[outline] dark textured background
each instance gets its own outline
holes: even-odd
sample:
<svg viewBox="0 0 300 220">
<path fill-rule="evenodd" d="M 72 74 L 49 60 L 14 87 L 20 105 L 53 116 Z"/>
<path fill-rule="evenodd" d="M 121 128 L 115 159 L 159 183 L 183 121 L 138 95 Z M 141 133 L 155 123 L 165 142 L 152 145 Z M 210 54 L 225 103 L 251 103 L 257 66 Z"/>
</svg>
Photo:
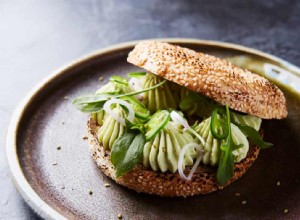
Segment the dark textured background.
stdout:
<svg viewBox="0 0 300 220">
<path fill-rule="evenodd" d="M 229 0 L 218 1 L 210 0 L 203 1 L 157 0 L 150 1 L 134 0 L 96 0 L 92 1 L 80 0 L 72 1 L 54 0 L 44 1 L 40 0 L 30 1 L 0 0 L 0 132 L 0 219 L 33 219 L 37 218 L 22 200 L 15 189 L 9 177 L 7 162 L 5 156 L 5 131 L 13 111 L 24 95 L 37 83 L 54 70 L 68 62 L 94 50 L 117 43 L 137 39 L 171 37 L 184 37 L 216 40 L 236 43 L 262 50 L 280 57 L 300 67 L 300 1 L 277 0 L 273 1 L 251 1 Z"/>
</svg>

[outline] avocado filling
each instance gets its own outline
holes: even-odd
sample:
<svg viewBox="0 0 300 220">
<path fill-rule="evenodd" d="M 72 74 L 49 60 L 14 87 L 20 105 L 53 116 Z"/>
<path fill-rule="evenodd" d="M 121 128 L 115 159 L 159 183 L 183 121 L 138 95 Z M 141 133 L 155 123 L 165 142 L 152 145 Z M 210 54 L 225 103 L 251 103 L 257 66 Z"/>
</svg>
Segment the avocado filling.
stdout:
<svg viewBox="0 0 300 220">
<path fill-rule="evenodd" d="M 172 87 L 171 82 L 168 82 L 163 85 L 155 89 L 142 93 L 135 97 L 145 106 L 151 113 L 155 113 L 157 110 L 162 109 L 166 109 L 170 108 L 172 109 L 176 109 L 178 105 L 178 101 L 176 99 L 177 91 L 172 91 Z M 157 77 L 156 75 L 148 73 L 147 72 L 144 76 L 134 77 L 129 81 L 129 85 L 132 91 L 138 91 L 140 90 L 149 88 L 163 81 L 162 77 Z"/>
<path fill-rule="evenodd" d="M 186 166 L 192 166 L 198 160 L 205 165 L 218 167 L 217 179 L 221 186 L 232 177 L 233 173 L 229 173 L 225 175 L 218 175 L 224 169 L 242 161 L 247 155 L 249 148 L 249 140 L 259 146 L 268 147 L 272 145 L 262 141 L 258 133 L 262 119 L 231 110 L 227 106 L 223 106 L 206 97 L 150 73 L 129 73 L 130 80 L 117 76 L 112 77 L 108 83 L 100 88 L 94 95 L 78 98 L 72 102 L 80 111 L 91 112 L 91 117 L 97 122 L 100 127 L 98 131 L 98 139 L 100 143 L 106 150 L 111 151 L 112 162 L 117 169 L 119 160 L 123 167 L 127 165 L 129 169 L 117 170 L 118 177 L 133 169 L 132 161 L 140 163 L 145 167 L 157 171 L 174 173 L 178 171 L 178 167 L 182 165 L 183 171 Z M 184 153 L 183 162 L 179 164 L 179 159 L 182 149 L 192 143 L 201 148 L 197 149 L 190 147 Z M 108 113 L 103 106 L 109 99 L 112 107 Z M 176 111 L 177 119 L 171 117 L 171 111 Z M 127 117 L 131 114 L 135 119 L 130 121 Z M 194 125 L 190 127 L 187 122 L 195 121 Z M 123 101 L 116 102 L 119 99 Z"/>
<path fill-rule="evenodd" d="M 175 125 L 173 121 L 169 121 L 167 125 L 150 141 L 149 141 L 144 145 L 143 156 L 143 164 L 146 168 L 151 167 L 151 170 L 164 172 L 169 171 L 173 173 L 177 171 L 178 167 L 178 161 L 180 152 L 183 147 L 184 146 L 189 143 L 194 142 L 193 136 L 187 132 L 184 132 L 182 128 Z M 187 164 L 189 166 L 193 165 L 193 161 L 196 157 L 196 152 L 192 149 L 185 154 L 183 166 L 184 168 Z"/>
<path fill-rule="evenodd" d="M 99 130 L 98 131 L 98 138 L 99 142 L 103 145 L 105 149 L 111 149 L 114 143 L 118 137 L 122 136 L 126 128 L 112 117 L 109 114 L 106 118 L 102 117 L 101 120 L 103 123 Z M 112 110 L 117 113 L 120 117 L 124 118 L 126 113 L 124 109 L 119 105 L 117 107 Z M 97 121 L 99 121 L 99 115 L 103 115 L 103 113 L 97 113 Z"/>
<path fill-rule="evenodd" d="M 202 163 L 206 165 L 217 166 L 219 162 L 220 156 L 220 151 L 221 141 L 214 138 L 213 136 L 210 128 L 211 124 L 211 118 L 208 118 L 195 127 L 195 131 L 198 133 L 203 137 L 205 141 L 204 150 L 204 155 L 202 161 Z M 237 149 L 232 152 L 234 156 L 234 162 L 237 163 L 239 162 L 247 156 L 247 154 L 249 147 L 249 143 L 246 137 L 240 130 L 237 126 L 232 123 L 231 124 L 232 136 L 233 142 L 237 145 L 241 145 L 243 146 Z"/>
</svg>

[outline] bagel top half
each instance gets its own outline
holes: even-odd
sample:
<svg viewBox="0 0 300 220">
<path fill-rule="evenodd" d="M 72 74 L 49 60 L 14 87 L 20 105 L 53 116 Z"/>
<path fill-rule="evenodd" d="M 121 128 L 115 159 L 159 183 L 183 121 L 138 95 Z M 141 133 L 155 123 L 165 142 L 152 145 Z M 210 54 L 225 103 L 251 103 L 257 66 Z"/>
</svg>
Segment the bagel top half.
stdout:
<svg viewBox="0 0 300 220">
<path fill-rule="evenodd" d="M 267 119 L 275 118 L 280 119 L 287 117 L 287 113 L 286 100 L 281 90 L 276 86 L 264 78 L 247 70 L 243 69 L 232 64 L 226 60 L 178 46 L 156 41 L 143 41 L 136 45 L 134 49 L 128 55 L 127 61 L 135 65 L 143 68 L 150 72 L 176 83 L 189 89 L 205 95 L 210 98 L 223 105 L 227 104 L 232 109 L 262 118 Z"/>
</svg>

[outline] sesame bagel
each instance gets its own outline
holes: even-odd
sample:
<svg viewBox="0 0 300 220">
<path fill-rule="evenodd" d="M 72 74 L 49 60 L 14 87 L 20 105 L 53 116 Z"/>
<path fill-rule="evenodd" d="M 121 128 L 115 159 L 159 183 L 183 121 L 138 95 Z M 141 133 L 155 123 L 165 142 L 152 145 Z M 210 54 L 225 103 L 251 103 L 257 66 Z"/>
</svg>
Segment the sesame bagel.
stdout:
<svg viewBox="0 0 300 220">
<path fill-rule="evenodd" d="M 110 152 L 105 150 L 103 146 L 98 142 L 97 133 L 100 127 L 94 119 L 90 118 L 87 125 L 88 133 L 88 142 L 92 156 L 98 167 L 102 170 L 104 174 L 116 181 L 119 184 L 134 190 L 140 192 L 162 196 L 167 196 L 171 197 L 178 196 L 183 196 L 183 197 L 201 194 L 206 194 L 223 188 L 242 176 L 253 163 L 256 159 L 259 153 L 259 148 L 251 146 L 246 158 L 239 163 L 235 164 L 234 176 L 223 186 L 219 186 L 216 181 L 216 169 L 211 167 L 202 166 L 198 167 L 196 171 L 193 175 L 192 181 L 185 181 L 181 179 L 178 173 L 165 172 L 165 173 L 153 171 L 146 168 L 139 164 L 135 166 L 133 170 L 117 179 L 115 175 L 115 170 L 110 160 Z M 189 173 L 189 168 L 184 171 Z"/>
<path fill-rule="evenodd" d="M 185 48 L 161 42 L 153 41 L 145 41 L 136 45 L 133 51 L 130 52 L 127 60 L 131 63 L 155 74 L 161 76 L 170 81 L 172 81 L 191 90 L 201 93 L 223 105 L 227 104 L 232 109 L 262 118 L 269 119 L 275 118 L 279 119 L 287 117 L 287 110 L 285 97 L 279 88 L 264 78 L 249 71 L 236 66 L 225 60 L 209 55 L 201 53 Z"/>
</svg>

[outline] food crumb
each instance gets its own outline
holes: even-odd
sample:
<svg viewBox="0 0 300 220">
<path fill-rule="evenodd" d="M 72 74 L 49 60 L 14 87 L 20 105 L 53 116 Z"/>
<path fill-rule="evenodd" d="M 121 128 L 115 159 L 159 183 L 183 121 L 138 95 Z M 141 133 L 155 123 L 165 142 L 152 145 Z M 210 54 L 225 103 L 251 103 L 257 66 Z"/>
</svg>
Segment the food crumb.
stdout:
<svg viewBox="0 0 300 220">
<path fill-rule="evenodd" d="M 68 96 L 64 96 L 64 99 L 67 100 L 70 98 Z"/>
<path fill-rule="evenodd" d="M 105 183 L 104 186 L 106 187 L 110 187 L 110 184 L 109 183 Z"/>
<path fill-rule="evenodd" d="M 243 203 L 242 204 L 244 205 L 248 202 L 245 200 L 241 202 Z"/>
<path fill-rule="evenodd" d="M 281 184 L 281 182 L 279 181 L 275 184 L 278 186 L 282 185 Z"/>
<path fill-rule="evenodd" d="M 240 196 L 240 193 L 235 193 L 235 196 Z"/>
<path fill-rule="evenodd" d="M 93 191 L 91 190 L 89 190 L 89 195 L 92 195 L 93 193 Z"/>
<path fill-rule="evenodd" d="M 118 215 L 119 220 L 120 219 L 122 219 L 122 214 L 120 212 Z"/>
<path fill-rule="evenodd" d="M 52 165 L 54 166 L 58 164 L 57 162 L 53 162 Z"/>
<path fill-rule="evenodd" d="M 85 134 L 82 138 L 83 140 L 87 140 L 88 138 Z"/>
<path fill-rule="evenodd" d="M 57 146 L 57 150 L 61 150 L 61 146 Z"/>
<path fill-rule="evenodd" d="M 65 189 L 65 186 L 62 186 L 61 189 Z"/>
<path fill-rule="evenodd" d="M 62 122 L 62 125 L 66 124 L 64 123 L 66 122 Z"/>
<path fill-rule="evenodd" d="M 287 209 L 288 208 L 284 209 L 284 213 L 286 214 L 290 211 Z"/>
<path fill-rule="evenodd" d="M 100 76 L 98 80 L 101 82 L 105 79 L 104 78 L 103 76 Z"/>
</svg>

